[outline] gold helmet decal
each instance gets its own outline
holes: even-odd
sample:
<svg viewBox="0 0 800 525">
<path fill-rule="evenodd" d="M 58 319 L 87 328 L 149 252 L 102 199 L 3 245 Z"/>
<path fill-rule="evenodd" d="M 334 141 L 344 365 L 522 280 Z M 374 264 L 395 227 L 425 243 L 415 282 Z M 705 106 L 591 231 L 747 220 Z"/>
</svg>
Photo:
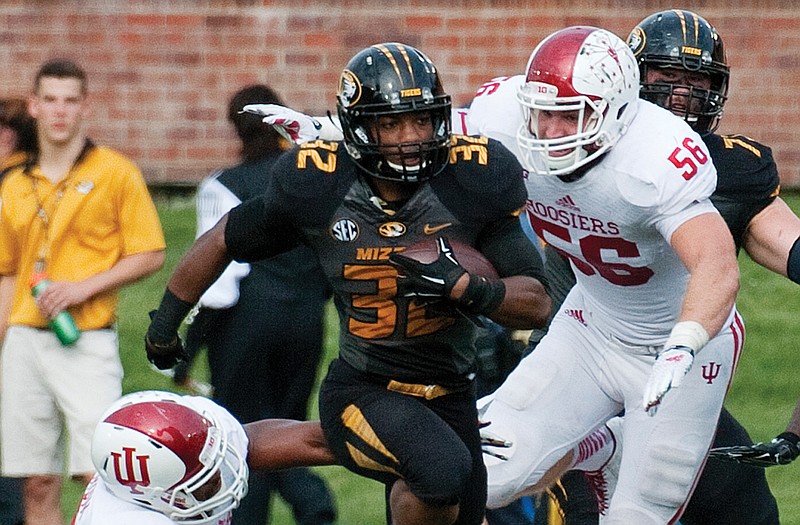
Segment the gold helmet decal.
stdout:
<svg viewBox="0 0 800 525">
<path fill-rule="evenodd" d="M 628 44 L 631 49 L 636 57 L 641 53 L 645 46 L 646 40 L 646 33 L 638 26 L 633 29 L 628 38 Z"/>
<path fill-rule="evenodd" d="M 358 102 L 362 94 L 362 88 L 359 80 L 354 73 L 346 69 L 342 73 L 339 83 L 337 96 L 340 102 L 343 107 L 350 107 Z"/>
<path fill-rule="evenodd" d="M 694 13 L 686 12 L 679 10 L 673 10 L 677 16 L 681 23 L 681 27 L 683 35 L 684 44 L 681 48 L 681 53 L 696 56 L 702 56 L 702 50 L 695 46 L 699 41 L 699 21 L 698 16 Z M 690 20 L 685 16 L 690 14 Z"/>
</svg>

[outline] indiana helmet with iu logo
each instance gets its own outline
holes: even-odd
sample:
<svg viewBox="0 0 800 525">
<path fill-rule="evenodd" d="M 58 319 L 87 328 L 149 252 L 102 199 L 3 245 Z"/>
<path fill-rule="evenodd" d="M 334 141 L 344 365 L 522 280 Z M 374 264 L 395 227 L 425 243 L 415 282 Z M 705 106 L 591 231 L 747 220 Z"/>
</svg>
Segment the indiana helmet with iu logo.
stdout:
<svg viewBox="0 0 800 525">
<path fill-rule="evenodd" d="M 92 459 L 98 474 L 116 497 L 163 514 L 178 523 L 193 524 L 213 523 L 237 506 L 246 493 L 248 472 L 244 454 L 231 443 L 227 432 L 211 409 L 198 399 L 165 392 L 147 391 L 127 395 L 110 407 L 96 428 L 91 449 Z"/>
<path fill-rule="evenodd" d="M 713 132 L 718 126 L 727 96 L 729 73 L 722 40 L 717 30 L 703 18 L 693 12 L 681 10 L 666 10 L 649 15 L 633 29 L 628 38 L 628 43 L 638 60 L 642 82 L 640 96 L 669 110 L 684 118 L 697 133 L 705 134 Z M 709 89 L 673 82 L 647 82 L 648 72 L 651 68 L 679 70 L 704 74 L 711 80 Z"/>
<path fill-rule="evenodd" d="M 340 78 L 337 95 L 337 109 L 347 151 L 361 169 L 373 177 L 405 182 L 420 182 L 438 174 L 449 162 L 451 99 L 443 90 L 437 70 L 428 57 L 413 47 L 398 43 L 385 43 L 371 46 L 359 52 L 349 61 Z M 433 131 L 429 139 L 416 142 L 390 145 L 382 144 L 377 130 L 378 119 L 415 112 L 429 112 Z M 385 159 L 393 154 L 409 161 L 392 162 Z"/>
<path fill-rule="evenodd" d="M 639 85 L 639 73 L 635 58 L 625 42 L 610 32 L 598 28 L 576 26 L 557 31 L 544 39 L 534 50 L 528 62 L 525 81 L 518 93 L 518 99 L 524 109 L 526 122 L 519 130 L 517 137 L 523 166 L 531 172 L 541 175 L 566 175 L 598 158 L 614 146 L 627 129 L 636 114 Z M 540 136 L 539 115 L 543 113 L 570 112 L 575 115 L 577 130 L 572 134 L 551 138 Z"/>
</svg>

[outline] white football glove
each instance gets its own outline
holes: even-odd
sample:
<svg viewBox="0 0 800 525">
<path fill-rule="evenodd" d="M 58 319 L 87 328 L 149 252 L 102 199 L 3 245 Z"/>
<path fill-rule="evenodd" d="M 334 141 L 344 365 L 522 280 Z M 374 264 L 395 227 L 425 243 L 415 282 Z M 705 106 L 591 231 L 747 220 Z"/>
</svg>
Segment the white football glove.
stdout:
<svg viewBox="0 0 800 525">
<path fill-rule="evenodd" d="M 487 422 L 479 421 L 479 431 L 480 435 L 482 452 L 487 455 L 495 457 L 503 461 L 508 459 L 505 455 L 492 449 L 501 448 L 507 449 L 513 446 L 514 443 L 492 432 L 488 428 L 491 424 L 491 422 Z"/>
<path fill-rule="evenodd" d="M 255 114 L 263 117 L 262 121 L 271 126 L 286 139 L 296 144 L 313 141 L 319 138 L 322 125 L 314 118 L 281 105 L 271 104 L 250 104 L 243 107 L 242 112 Z"/>
<path fill-rule="evenodd" d="M 663 350 L 657 357 L 644 390 L 643 405 L 649 416 L 654 416 L 664 396 L 670 389 L 678 387 L 691 368 L 693 363 L 694 355 L 691 349 L 685 346 L 671 346 Z"/>
<path fill-rule="evenodd" d="M 499 452 L 492 450 L 493 447 L 506 448 L 510 448 L 514 443 L 497 435 L 488 429 L 492 422 L 484 421 L 484 416 L 490 405 L 494 400 L 495 394 L 491 393 L 477 400 L 476 405 L 478 412 L 478 420 L 482 451 L 483 453 L 497 458 L 501 460 L 507 460 L 506 456 Z"/>
</svg>

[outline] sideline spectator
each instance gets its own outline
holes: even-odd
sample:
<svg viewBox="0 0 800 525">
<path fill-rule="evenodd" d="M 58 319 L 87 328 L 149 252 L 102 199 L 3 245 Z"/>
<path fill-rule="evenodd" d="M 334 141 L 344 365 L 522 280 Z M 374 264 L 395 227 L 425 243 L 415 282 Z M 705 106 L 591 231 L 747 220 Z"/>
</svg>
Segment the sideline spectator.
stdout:
<svg viewBox="0 0 800 525">
<path fill-rule="evenodd" d="M 163 265 L 165 245 L 157 213 L 140 172 L 130 160 L 108 148 L 96 145 L 86 137 L 85 120 L 90 108 L 85 70 L 70 60 L 52 60 L 40 66 L 27 107 L 36 124 L 39 152 L 8 172 L 0 189 L 2 201 L 0 224 L 0 304 L 11 306 L 0 359 L 2 475 L 24 478 L 23 499 L 26 525 L 53 525 L 62 523 L 60 500 L 63 471 L 87 484 L 94 470 L 89 453 L 92 432 L 103 411 L 121 395 L 122 366 L 119 357 L 116 324 L 117 290 L 155 272 Z M 67 309 L 82 333 L 75 344 L 64 347 L 48 327 L 48 319 Z M 45 273 L 52 283 L 34 301 L 29 285 L 34 273 Z"/>
</svg>

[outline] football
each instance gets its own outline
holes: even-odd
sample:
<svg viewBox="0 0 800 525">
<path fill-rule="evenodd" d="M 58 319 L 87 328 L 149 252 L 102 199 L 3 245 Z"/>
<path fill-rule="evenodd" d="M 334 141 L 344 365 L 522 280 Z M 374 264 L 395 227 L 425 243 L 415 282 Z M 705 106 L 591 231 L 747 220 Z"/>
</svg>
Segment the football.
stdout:
<svg viewBox="0 0 800 525">
<path fill-rule="evenodd" d="M 500 277 L 490 261 L 480 252 L 472 246 L 460 241 L 453 239 L 448 239 L 448 242 L 452 249 L 456 259 L 469 273 L 481 276 L 490 279 L 499 279 Z M 439 255 L 435 237 L 429 237 L 410 246 L 400 253 L 405 256 L 423 263 L 430 263 L 436 260 Z"/>
</svg>

